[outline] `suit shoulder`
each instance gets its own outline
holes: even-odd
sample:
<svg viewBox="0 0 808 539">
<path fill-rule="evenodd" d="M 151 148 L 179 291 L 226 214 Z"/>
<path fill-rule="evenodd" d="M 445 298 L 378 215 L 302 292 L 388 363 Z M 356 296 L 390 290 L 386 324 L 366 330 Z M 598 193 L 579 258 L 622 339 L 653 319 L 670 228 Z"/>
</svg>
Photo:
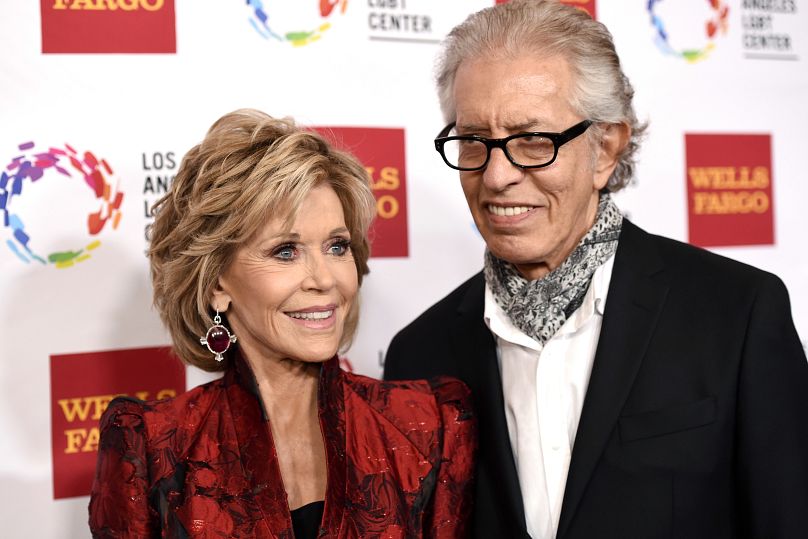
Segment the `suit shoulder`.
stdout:
<svg viewBox="0 0 808 539">
<path fill-rule="evenodd" d="M 483 319 L 485 282 L 482 272 L 479 272 L 428 309 L 395 335 L 389 346 L 385 357 L 384 376 L 386 380 L 422 379 L 440 375 L 452 375 L 467 380 L 462 371 L 463 358 L 458 356 L 454 344 L 458 335 L 475 335 L 481 331 L 487 331 Z"/>
<path fill-rule="evenodd" d="M 764 270 L 710 251 L 705 249 L 662 236 L 648 234 L 649 239 L 655 244 L 660 254 L 669 265 L 684 275 L 696 278 L 709 279 L 728 283 L 739 282 L 749 285 L 757 282 L 766 281 L 770 284 L 782 285 L 782 281 L 775 275 Z"/>
</svg>

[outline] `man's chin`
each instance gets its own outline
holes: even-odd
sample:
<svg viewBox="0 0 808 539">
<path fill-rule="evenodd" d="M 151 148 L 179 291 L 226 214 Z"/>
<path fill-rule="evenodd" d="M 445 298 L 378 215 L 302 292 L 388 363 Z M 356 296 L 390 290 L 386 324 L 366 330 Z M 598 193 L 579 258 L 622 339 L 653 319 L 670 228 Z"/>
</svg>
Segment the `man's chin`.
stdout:
<svg viewBox="0 0 808 539">
<path fill-rule="evenodd" d="M 531 242 L 526 239 L 522 241 L 518 238 L 512 237 L 505 237 L 493 238 L 490 241 L 486 238 L 486 244 L 489 250 L 498 258 L 516 265 L 535 264 L 540 264 L 542 259 L 541 253 L 536 249 L 535 242 Z"/>
</svg>

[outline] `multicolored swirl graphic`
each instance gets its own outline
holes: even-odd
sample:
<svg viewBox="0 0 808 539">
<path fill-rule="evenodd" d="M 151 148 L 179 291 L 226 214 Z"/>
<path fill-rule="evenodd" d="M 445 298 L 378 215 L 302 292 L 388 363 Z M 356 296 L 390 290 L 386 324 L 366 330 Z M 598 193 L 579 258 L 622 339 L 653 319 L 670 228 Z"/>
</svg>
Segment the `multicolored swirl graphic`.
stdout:
<svg viewBox="0 0 808 539">
<path fill-rule="evenodd" d="M 705 59 L 715 47 L 714 39 L 719 32 L 723 35 L 727 33 L 729 8 L 724 0 L 705 0 L 709 3 L 711 11 L 710 18 L 704 23 L 707 42 L 702 48 L 686 48 L 678 51 L 671 45 L 668 32 L 662 19 L 655 11 L 656 6 L 664 0 L 648 0 L 647 9 L 650 17 L 650 21 L 655 30 L 655 41 L 659 49 L 666 54 L 682 58 L 688 62 L 693 63 Z"/>
<path fill-rule="evenodd" d="M 348 0 L 314 0 L 319 2 L 319 15 L 320 21 L 314 22 L 305 29 L 280 32 L 272 29 L 275 23 L 271 21 L 271 17 L 262 0 L 246 0 L 247 5 L 251 11 L 250 23 L 259 34 L 266 39 L 271 39 L 283 42 L 287 42 L 296 47 L 303 46 L 318 40 L 332 25 L 328 22 L 323 20 L 330 17 L 339 4 L 339 14 L 344 14 L 347 8 Z M 314 12 L 312 8 L 312 21 L 314 21 Z"/>
<path fill-rule="evenodd" d="M 124 197 L 118 186 L 113 186 L 108 178 L 113 175 L 112 169 L 104 159 L 99 160 L 89 151 L 80 154 L 67 143 L 64 148 L 50 148 L 46 151 L 35 152 L 33 141 L 19 144 L 18 149 L 26 153 L 13 158 L 0 175 L 0 212 L 4 228 L 11 233 L 5 243 L 22 262 L 29 263 L 35 261 L 45 265 L 51 264 L 58 268 L 70 267 L 89 258 L 92 251 L 100 246 L 100 240 L 96 238 L 108 224 L 116 230 L 122 216 L 120 208 Z M 86 225 L 89 238 L 85 244 L 75 248 L 60 250 L 45 254 L 36 252 L 31 245 L 31 238 L 26 230 L 24 219 L 14 211 L 15 202 L 23 196 L 25 186 L 42 181 L 47 172 L 55 172 L 74 181 L 75 185 L 83 185 L 91 189 L 97 201 L 97 210 L 87 215 Z"/>
</svg>

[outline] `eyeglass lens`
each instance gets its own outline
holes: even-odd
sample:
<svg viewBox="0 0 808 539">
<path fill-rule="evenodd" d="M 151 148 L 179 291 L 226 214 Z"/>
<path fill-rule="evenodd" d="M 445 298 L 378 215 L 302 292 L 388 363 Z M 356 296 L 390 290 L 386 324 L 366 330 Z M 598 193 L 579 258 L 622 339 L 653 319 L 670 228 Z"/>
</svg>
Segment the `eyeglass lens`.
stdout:
<svg viewBox="0 0 808 539">
<path fill-rule="evenodd" d="M 553 141 L 544 137 L 527 135 L 513 138 L 506 143 L 506 149 L 512 160 L 523 166 L 533 166 L 542 165 L 552 161 L 555 151 Z M 462 168 L 477 168 L 485 164 L 487 157 L 487 151 L 486 144 L 478 140 L 467 139 L 445 141 L 444 146 L 444 153 L 448 161 L 453 165 Z"/>
</svg>

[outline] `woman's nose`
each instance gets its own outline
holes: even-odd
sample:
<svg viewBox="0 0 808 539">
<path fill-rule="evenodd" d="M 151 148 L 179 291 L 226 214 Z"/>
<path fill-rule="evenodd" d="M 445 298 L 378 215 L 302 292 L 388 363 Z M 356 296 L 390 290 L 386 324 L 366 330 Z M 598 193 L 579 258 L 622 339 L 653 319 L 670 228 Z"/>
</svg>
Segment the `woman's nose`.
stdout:
<svg viewBox="0 0 808 539">
<path fill-rule="evenodd" d="M 325 256 L 319 254 L 310 257 L 307 263 L 307 275 L 303 283 L 304 289 L 324 290 L 328 290 L 334 286 L 335 281 L 333 273 Z"/>
</svg>

